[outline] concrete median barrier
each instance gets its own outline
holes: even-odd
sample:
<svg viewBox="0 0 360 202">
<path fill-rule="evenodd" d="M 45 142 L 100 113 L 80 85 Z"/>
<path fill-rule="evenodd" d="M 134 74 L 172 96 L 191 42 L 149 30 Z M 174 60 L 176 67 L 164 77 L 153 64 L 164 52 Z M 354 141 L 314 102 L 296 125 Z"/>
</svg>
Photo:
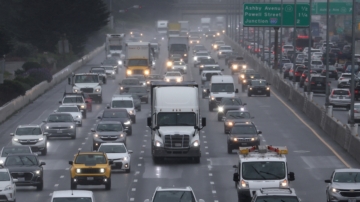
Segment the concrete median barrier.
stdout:
<svg viewBox="0 0 360 202">
<path fill-rule="evenodd" d="M 97 48 L 88 54 L 64 68 L 64 69 L 53 75 L 52 81 L 50 82 L 45 81 L 40 83 L 32 88 L 28 90 L 24 96 L 20 96 L 14 99 L 1 107 L 0 108 L 0 124 L 13 114 L 25 106 L 33 101 L 48 90 L 55 86 L 55 85 L 59 83 L 69 76 L 71 73 L 75 71 L 83 65 L 87 63 L 102 51 L 104 51 L 104 45 Z"/>
</svg>

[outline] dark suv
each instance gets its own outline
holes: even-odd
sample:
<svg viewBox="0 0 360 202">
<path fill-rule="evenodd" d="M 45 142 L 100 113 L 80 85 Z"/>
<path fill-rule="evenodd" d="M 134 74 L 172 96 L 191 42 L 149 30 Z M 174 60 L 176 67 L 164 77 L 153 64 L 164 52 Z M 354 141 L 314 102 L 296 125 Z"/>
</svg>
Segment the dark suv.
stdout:
<svg viewBox="0 0 360 202">
<path fill-rule="evenodd" d="M 296 65 L 296 67 L 293 77 L 293 81 L 295 82 L 299 82 L 300 80 L 300 78 L 302 74 L 304 71 L 305 70 L 307 70 L 307 67 L 304 65 Z"/>
<path fill-rule="evenodd" d="M 257 130 L 256 125 L 251 122 L 245 122 L 241 123 L 235 123 L 233 127 L 231 129 L 227 139 L 227 150 L 229 154 L 232 153 L 232 149 L 237 149 L 241 146 L 256 146 L 260 145 L 260 139 L 259 134 L 262 134 L 262 132 Z"/>
<path fill-rule="evenodd" d="M 326 77 L 324 76 L 318 75 L 313 74 L 315 75 L 309 75 L 311 76 L 307 78 L 304 83 L 304 92 L 307 92 L 307 87 L 308 89 L 310 85 L 310 88 L 311 92 L 318 93 L 326 93 Z"/>
</svg>

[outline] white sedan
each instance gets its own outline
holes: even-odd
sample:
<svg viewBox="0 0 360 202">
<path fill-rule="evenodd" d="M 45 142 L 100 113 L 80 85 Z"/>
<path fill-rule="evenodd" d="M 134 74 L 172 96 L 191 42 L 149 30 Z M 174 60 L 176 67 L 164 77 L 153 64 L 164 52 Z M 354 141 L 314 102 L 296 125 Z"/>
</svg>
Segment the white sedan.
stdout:
<svg viewBox="0 0 360 202">
<path fill-rule="evenodd" d="M 4 197 L 5 201 L 16 201 L 16 187 L 15 182 L 17 182 L 17 179 L 13 179 L 10 174 L 8 169 L 6 168 L 1 168 L 0 171 L 0 186 L 1 194 Z"/>
<path fill-rule="evenodd" d="M 171 82 L 181 82 L 185 79 L 183 79 L 183 75 L 180 72 L 176 71 L 170 71 L 166 73 L 164 77 L 164 81 Z"/>
<path fill-rule="evenodd" d="M 98 149 L 98 152 L 103 152 L 107 154 L 108 159 L 113 161 L 112 169 L 126 170 L 125 171 L 126 173 L 130 173 L 131 169 L 131 158 L 130 153 L 131 155 L 132 151 L 127 149 L 124 143 L 102 143 Z"/>
</svg>

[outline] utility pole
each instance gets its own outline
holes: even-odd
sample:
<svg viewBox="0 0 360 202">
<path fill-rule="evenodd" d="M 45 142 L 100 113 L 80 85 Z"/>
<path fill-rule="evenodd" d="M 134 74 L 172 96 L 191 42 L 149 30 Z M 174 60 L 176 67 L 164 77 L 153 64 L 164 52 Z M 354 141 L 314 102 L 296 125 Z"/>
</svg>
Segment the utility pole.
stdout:
<svg viewBox="0 0 360 202">
<path fill-rule="evenodd" d="M 297 31 L 296 33 L 297 25 L 297 18 L 296 14 L 297 10 L 297 0 L 294 0 L 294 23 L 293 34 L 292 38 L 293 36 L 293 40 L 294 54 L 292 55 L 296 55 L 296 47 Z M 295 61 L 294 62 L 295 64 Z"/>
<path fill-rule="evenodd" d="M 329 104 L 329 70 L 329 36 L 329 6 L 330 2 L 331 1 L 327 0 L 327 5 L 326 22 L 326 41 L 326 60 L 325 58 L 326 66 L 326 83 L 325 106 L 328 111 Z M 354 46 L 353 44 L 352 46 Z"/>
<path fill-rule="evenodd" d="M 354 103 L 355 99 L 354 95 L 355 81 L 355 43 L 355 34 L 356 22 L 356 18 L 355 11 L 356 13 L 355 4 L 355 0 L 352 1 L 353 6 L 352 11 L 352 42 L 351 47 L 352 51 L 351 52 L 352 56 L 351 63 L 351 85 L 350 83 L 351 90 L 350 88 L 351 94 L 350 119 L 351 128 L 352 127 L 354 127 Z"/>
<path fill-rule="evenodd" d="M 309 25 L 310 25 L 308 30 L 309 34 L 308 35 L 309 39 L 308 52 L 308 64 L 309 62 L 308 69 L 308 75 L 310 75 L 311 71 L 311 63 L 310 65 L 311 59 L 311 55 L 312 41 L 311 24 L 311 18 L 310 16 L 310 20 Z M 311 89 L 311 85 L 308 85 L 307 87 L 307 91 L 310 98 Z M 312 7 L 312 0 L 309 0 L 309 4 L 310 8 L 313 8 Z M 312 9 L 311 9 L 310 10 L 310 15 L 311 17 L 312 15 Z"/>
<path fill-rule="evenodd" d="M 283 33 L 283 0 L 281 0 L 281 19 L 280 34 L 280 42 L 281 46 L 280 55 L 280 62 L 281 60 L 280 66 L 281 64 L 280 69 L 280 73 L 281 75 L 283 70 L 282 67 L 282 62 L 283 50 L 282 46 L 283 48 L 283 35 L 282 37 Z"/>
</svg>

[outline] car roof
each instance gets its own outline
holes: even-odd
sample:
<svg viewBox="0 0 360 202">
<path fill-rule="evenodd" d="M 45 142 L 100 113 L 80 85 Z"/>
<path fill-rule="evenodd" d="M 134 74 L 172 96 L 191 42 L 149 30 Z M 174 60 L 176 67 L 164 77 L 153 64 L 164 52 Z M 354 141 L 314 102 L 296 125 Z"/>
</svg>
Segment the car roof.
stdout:
<svg viewBox="0 0 360 202">
<path fill-rule="evenodd" d="M 26 125 L 19 125 L 18 128 L 27 128 L 40 127 L 40 125 L 32 124 L 28 124 Z"/>
<path fill-rule="evenodd" d="M 124 108 L 115 108 L 113 109 L 104 109 L 104 112 L 113 112 L 111 111 L 116 112 L 120 112 L 118 111 L 122 112 L 126 112 L 127 114 L 127 110 Z"/>
<path fill-rule="evenodd" d="M 119 121 L 99 121 L 98 124 L 121 124 L 121 122 Z"/>
<path fill-rule="evenodd" d="M 157 186 L 156 191 L 192 191 L 192 188 L 188 186 L 189 187 L 176 187 L 168 188 L 158 187 Z"/>
<path fill-rule="evenodd" d="M 61 197 L 93 197 L 93 193 L 92 191 L 78 190 L 62 190 L 60 191 L 54 191 L 52 195 L 52 198 Z"/>
<path fill-rule="evenodd" d="M 59 108 L 62 107 L 76 107 L 77 109 L 77 105 L 73 104 L 70 104 L 66 105 L 60 105 Z"/>
<path fill-rule="evenodd" d="M 169 73 L 179 73 L 179 71 L 170 71 L 166 72 L 166 74 Z"/>
<path fill-rule="evenodd" d="M 216 76 L 212 76 L 211 79 L 211 83 L 226 83 L 228 82 L 233 83 L 234 81 L 232 76 L 228 75 L 214 75 Z"/>
<path fill-rule="evenodd" d="M 116 142 L 112 143 L 103 143 L 99 146 L 106 145 L 122 145 L 126 147 L 127 146 L 123 143 L 119 143 L 121 142 L 115 143 Z"/>
<path fill-rule="evenodd" d="M 360 169 L 356 168 L 342 168 L 338 169 L 335 169 L 334 172 L 360 172 Z"/>
<path fill-rule="evenodd" d="M 13 156 L 17 156 L 22 155 L 20 156 L 28 155 L 37 157 L 38 155 L 34 153 L 15 153 L 11 154 L 7 154 L 9 155 L 6 157 Z"/>
</svg>

